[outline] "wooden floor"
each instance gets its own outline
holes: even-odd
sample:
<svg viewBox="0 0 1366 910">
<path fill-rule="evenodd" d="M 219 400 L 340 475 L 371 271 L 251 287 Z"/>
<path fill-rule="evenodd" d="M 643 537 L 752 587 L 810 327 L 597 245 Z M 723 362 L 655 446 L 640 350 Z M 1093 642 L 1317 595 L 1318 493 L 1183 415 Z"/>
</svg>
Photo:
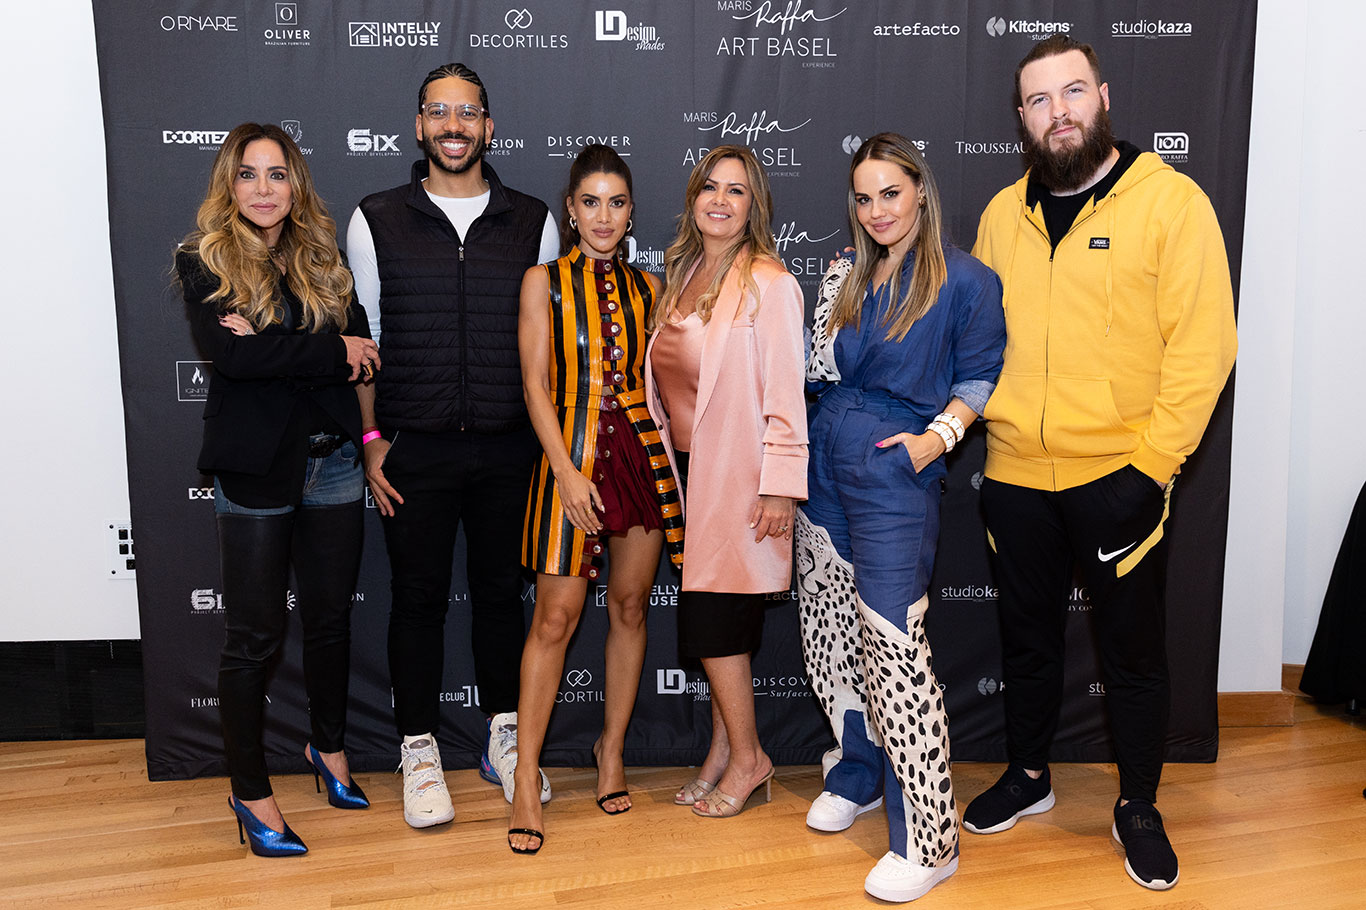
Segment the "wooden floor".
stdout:
<svg viewBox="0 0 1366 910">
<path fill-rule="evenodd" d="M 804 811 L 820 787 L 817 767 L 779 767 L 772 802 L 730 820 L 705 820 L 671 804 L 675 788 L 689 775 L 680 769 L 637 769 L 630 774 L 636 807 L 623 818 L 608 818 L 592 802 L 594 775 L 584 770 L 551 769 L 555 800 L 547 807 L 547 844 L 537 857 L 513 856 L 505 844 L 507 808 L 500 791 L 466 770 L 447 774 L 458 812 L 454 824 L 417 832 L 402 822 L 400 778 L 383 773 L 359 777 L 375 805 L 367 813 L 331 810 L 306 777 L 276 778 L 277 797 L 292 826 L 312 848 L 305 858 L 260 859 L 238 845 L 224 779 L 148 783 L 140 741 L 0 744 L 0 908 L 490 907 L 651 910 L 742 907 L 837 908 L 881 905 L 862 892 L 862 878 L 885 849 L 886 824 L 881 812 L 869 813 L 843 834 L 819 835 L 804 828 Z M 1057 808 L 994 837 L 963 835 L 959 872 L 914 905 L 959 910 L 1138 908 L 1366 908 L 1366 722 L 1298 701 L 1295 726 L 1225 728 L 1216 765 L 1168 765 L 1159 802 L 1181 862 L 1181 881 L 1166 894 L 1145 891 L 1128 880 L 1109 834 L 1116 784 L 1113 766 L 1054 765 Z M 961 804 L 995 779 L 1000 765 L 957 764 L 953 772 Z"/>
</svg>

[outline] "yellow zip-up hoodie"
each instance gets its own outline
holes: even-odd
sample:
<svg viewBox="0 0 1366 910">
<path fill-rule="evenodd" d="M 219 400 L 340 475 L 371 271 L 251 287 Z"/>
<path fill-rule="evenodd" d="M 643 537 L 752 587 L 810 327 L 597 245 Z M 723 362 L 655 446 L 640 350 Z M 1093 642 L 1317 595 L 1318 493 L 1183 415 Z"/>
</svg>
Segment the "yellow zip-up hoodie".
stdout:
<svg viewBox="0 0 1366 910">
<path fill-rule="evenodd" d="M 1085 484 L 1130 463 L 1162 484 L 1170 480 L 1199 442 L 1235 359 L 1236 341 L 1232 288 L 1222 235 L 1209 199 L 1196 184 L 1151 153 L 1142 153 L 1105 196 L 1086 204 L 1053 253 L 1040 205 L 1026 207 L 1027 175 L 995 196 L 982 215 L 973 254 L 1003 278 L 1007 337 L 1003 370 L 983 415 L 988 421 L 986 476 L 1001 482 L 1054 491 Z"/>
</svg>

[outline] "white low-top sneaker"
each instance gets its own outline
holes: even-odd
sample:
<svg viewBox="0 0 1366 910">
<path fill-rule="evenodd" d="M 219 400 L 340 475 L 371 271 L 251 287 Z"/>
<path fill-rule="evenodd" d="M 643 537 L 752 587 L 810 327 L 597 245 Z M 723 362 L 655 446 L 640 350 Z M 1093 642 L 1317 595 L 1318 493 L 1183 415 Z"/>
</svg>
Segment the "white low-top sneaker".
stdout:
<svg viewBox="0 0 1366 910">
<path fill-rule="evenodd" d="M 858 816 L 877 808 L 883 804 L 883 798 L 879 797 L 868 804 L 862 805 L 828 791 L 823 791 L 812 803 L 805 818 L 808 827 L 825 832 L 838 832 L 849 828 Z"/>
<path fill-rule="evenodd" d="M 865 892 L 884 901 L 900 903 L 912 901 L 929 892 L 935 885 L 951 876 L 957 870 L 958 860 L 956 856 L 943 866 L 925 867 L 912 862 L 889 851 L 878 862 L 865 879 Z"/>
<path fill-rule="evenodd" d="M 424 828 L 452 821 L 455 813 L 445 781 L 438 749 L 433 738 L 426 736 L 400 746 L 400 766 L 404 779 L 404 819 L 413 828 Z"/>
<path fill-rule="evenodd" d="M 512 804 L 515 785 L 514 776 L 517 760 L 517 712 L 504 712 L 491 717 L 489 739 L 485 754 L 481 760 L 480 776 L 491 783 L 502 785 L 507 803 Z M 540 774 L 541 789 L 540 802 L 544 804 L 550 801 L 552 793 L 549 781 L 542 768 Z"/>
</svg>

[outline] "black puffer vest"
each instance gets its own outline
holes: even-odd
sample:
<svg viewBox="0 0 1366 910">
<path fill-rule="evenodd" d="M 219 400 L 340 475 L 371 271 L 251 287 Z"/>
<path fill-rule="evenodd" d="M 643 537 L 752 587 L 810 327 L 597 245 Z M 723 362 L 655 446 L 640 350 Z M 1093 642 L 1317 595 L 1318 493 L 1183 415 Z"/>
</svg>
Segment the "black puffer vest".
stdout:
<svg viewBox="0 0 1366 910">
<path fill-rule="evenodd" d="M 483 174 L 491 189 L 486 209 L 471 225 L 463 242 L 447 217 L 428 197 L 422 184 L 430 164 L 425 160 L 414 163 L 410 184 L 367 196 L 360 204 L 373 236 L 380 283 L 381 338 L 383 365 L 377 385 L 377 419 L 385 431 L 505 433 L 524 427 L 529 421 L 523 398 L 517 338 L 520 283 L 526 270 L 536 264 L 548 209 L 542 201 L 503 186 L 491 167 L 483 163 Z"/>
</svg>

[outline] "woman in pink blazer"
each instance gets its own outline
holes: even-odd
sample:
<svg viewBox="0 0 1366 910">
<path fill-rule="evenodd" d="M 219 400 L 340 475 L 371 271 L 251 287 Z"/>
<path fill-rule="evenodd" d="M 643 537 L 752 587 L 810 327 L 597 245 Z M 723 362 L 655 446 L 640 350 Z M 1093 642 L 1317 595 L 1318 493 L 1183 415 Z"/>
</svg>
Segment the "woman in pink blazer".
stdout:
<svg viewBox="0 0 1366 910">
<path fill-rule="evenodd" d="M 695 779 L 680 790 L 674 801 L 706 817 L 736 816 L 760 790 L 767 800 L 774 768 L 757 737 L 750 658 L 758 643 L 767 595 L 790 590 L 795 502 L 806 498 L 807 441 L 803 384 L 803 301 L 799 285 L 780 263 L 771 232 L 771 195 L 765 173 L 748 147 L 722 146 L 705 155 L 690 175 L 678 235 L 666 253 L 666 289 L 652 308 L 650 326 L 654 333 L 646 353 L 647 402 L 684 495 L 685 536 L 679 614 L 679 645 L 682 656 L 700 659 L 711 686 L 713 733 L 710 750 Z"/>
</svg>

